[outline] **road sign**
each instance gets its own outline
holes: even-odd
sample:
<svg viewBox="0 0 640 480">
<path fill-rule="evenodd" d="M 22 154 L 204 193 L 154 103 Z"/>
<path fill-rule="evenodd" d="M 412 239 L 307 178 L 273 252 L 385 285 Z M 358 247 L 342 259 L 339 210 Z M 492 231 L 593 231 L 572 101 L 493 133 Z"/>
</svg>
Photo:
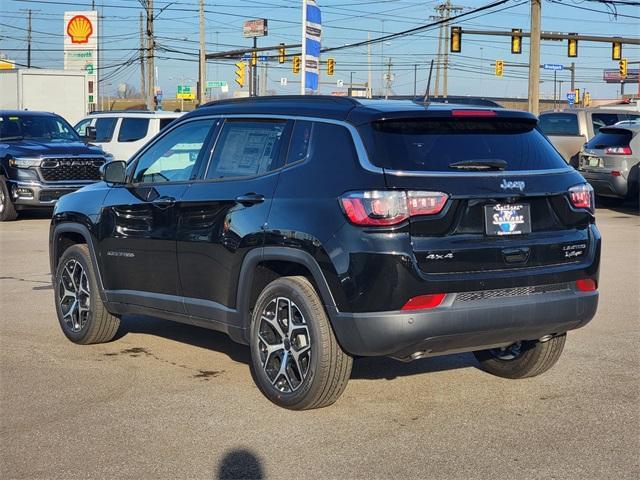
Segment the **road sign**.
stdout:
<svg viewBox="0 0 640 480">
<path fill-rule="evenodd" d="M 280 80 L 280 85 L 283 86 L 287 86 L 287 82 L 289 80 L 285 77 L 282 77 Z"/>
<path fill-rule="evenodd" d="M 268 23 L 267 19 L 255 19 L 253 20 L 248 20 L 243 23 L 243 38 L 249 38 L 266 36 L 268 32 Z"/>
<path fill-rule="evenodd" d="M 259 59 L 261 62 L 265 62 L 268 61 L 268 57 L 266 56 L 260 56 Z"/>
<path fill-rule="evenodd" d="M 542 66 L 547 70 L 555 70 L 555 71 L 564 69 L 564 66 L 561 64 L 548 64 L 546 63 Z"/>
<path fill-rule="evenodd" d="M 344 87 L 344 81 L 342 80 L 338 80 L 336 83 L 337 87 Z"/>
<path fill-rule="evenodd" d="M 576 95 L 575 92 L 568 92 L 566 95 L 567 100 L 570 105 L 572 105 L 574 104 L 576 99 Z"/>
<path fill-rule="evenodd" d="M 219 80 L 215 81 L 207 81 L 206 84 L 206 88 L 221 88 L 227 85 L 227 82 L 222 80 Z"/>
<path fill-rule="evenodd" d="M 85 69 L 88 74 L 93 74 L 94 70 L 94 68 L 93 64 L 89 64 L 91 63 L 87 64 Z"/>
<path fill-rule="evenodd" d="M 191 86 L 187 85 L 178 85 L 177 88 L 177 94 L 190 94 L 191 92 Z"/>
<path fill-rule="evenodd" d="M 243 54 L 242 59 L 243 60 L 249 60 L 251 57 L 251 53 L 247 52 Z"/>
</svg>

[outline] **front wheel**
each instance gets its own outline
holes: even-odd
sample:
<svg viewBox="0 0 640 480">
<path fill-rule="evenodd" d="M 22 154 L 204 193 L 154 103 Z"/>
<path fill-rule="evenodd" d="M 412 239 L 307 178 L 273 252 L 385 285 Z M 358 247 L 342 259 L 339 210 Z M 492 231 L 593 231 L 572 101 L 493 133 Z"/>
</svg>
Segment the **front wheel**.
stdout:
<svg viewBox="0 0 640 480">
<path fill-rule="evenodd" d="M 516 379 L 531 377 L 539 375 L 550 369 L 558 360 L 563 350 L 567 334 L 561 334 L 543 342 L 537 341 L 521 341 L 503 348 L 486 350 L 474 352 L 475 357 L 481 365 L 482 369 L 494 375 L 505 378 Z"/>
<path fill-rule="evenodd" d="M 11 199 L 10 193 L 4 176 L 0 176 L 0 221 L 11 221 L 17 219 L 17 213 L 15 209 L 14 205 Z"/>
<path fill-rule="evenodd" d="M 351 373 L 352 358 L 343 351 L 337 341 L 319 296 L 307 278 L 301 276 L 282 277 L 267 285 L 259 297 L 253 310 L 250 337 L 252 372 L 257 385 L 264 395 L 275 404 L 288 409 L 301 410 L 325 407 L 335 402 L 345 389 Z"/>
</svg>

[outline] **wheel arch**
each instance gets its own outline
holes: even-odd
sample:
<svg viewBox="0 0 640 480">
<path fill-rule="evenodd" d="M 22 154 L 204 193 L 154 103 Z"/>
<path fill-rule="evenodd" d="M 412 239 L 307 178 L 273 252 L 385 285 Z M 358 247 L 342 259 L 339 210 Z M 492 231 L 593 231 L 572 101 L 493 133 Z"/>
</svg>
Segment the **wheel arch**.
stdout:
<svg viewBox="0 0 640 480">
<path fill-rule="evenodd" d="M 242 328 L 246 335 L 250 322 L 250 314 L 257 298 L 264 287 L 272 280 L 279 277 L 291 275 L 301 275 L 307 277 L 315 287 L 326 309 L 332 323 L 337 310 L 335 300 L 321 268 L 312 255 L 305 251 L 288 247 L 264 247 L 250 252 L 246 255 L 241 269 L 239 281 L 236 306 Z"/>
</svg>

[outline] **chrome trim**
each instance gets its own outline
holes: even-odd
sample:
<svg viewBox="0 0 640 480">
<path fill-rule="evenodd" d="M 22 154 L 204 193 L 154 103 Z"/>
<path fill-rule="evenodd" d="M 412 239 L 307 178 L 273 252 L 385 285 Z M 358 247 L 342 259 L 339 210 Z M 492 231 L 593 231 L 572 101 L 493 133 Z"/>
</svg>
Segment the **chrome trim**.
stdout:
<svg viewBox="0 0 640 480">
<path fill-rule="evenodd" d="M 418 171 L 407 171 L 391 170 L 385 169 L 384 172 L 390 175 L 398 176 L 433 177 L 474 177 L 478 176 L 483 177 L 509 177 L 530 176 L 554 174 L 567 173 L 575 171 L 572 167 L 567 166 L 566 168 L 549 169 L 539 170 L 506 171 L 472 172 L 446 172 L 436 171 L 432 172 Z"/>
<path fill-rule="evenodd" d="M 11 184 L 14 184 L 18 187 L 33 188 L 37 188 L 45 190 L 50 190 L 79 189 L 85 186 L 90 185 L 97 182 L 95 181 L 87 181 L 84 183 L 66 183 L 62 181 L 58 182 L 52 182 L 48 183 L 44 182 L 26 182 L 20 181 L 10 180 Z"/>
</svg>

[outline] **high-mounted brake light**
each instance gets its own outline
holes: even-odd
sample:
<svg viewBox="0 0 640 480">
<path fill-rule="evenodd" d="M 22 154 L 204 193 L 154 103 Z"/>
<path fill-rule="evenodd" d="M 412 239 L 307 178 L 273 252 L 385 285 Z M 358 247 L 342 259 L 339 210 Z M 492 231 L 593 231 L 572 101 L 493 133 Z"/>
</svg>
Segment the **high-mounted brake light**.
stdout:
<svg viewBox="0 0 640 480">
<path fill-rule="evenodd" d="M 405 303 L 401 310 L 417 310 L 435 308 L 441 304 L 445 297 L 445 293 L 439 293 L 437 294 L 430 294 L 417 296 L 412 298 Z"/>
<path fill-rule="evenodd" d="M 592 279 L 580 279 L 576 281 L 576 287 L 579 291 L 584 292 L 588 292 L 595 291 L 597 290 L 597 286 L 596 282 Z"/>
<path fill-rule="evenodd" d="M 475 110 L 471 109 L 469 110 L 452 110 L 452 117 L 492 117 L 498 116 L 496 112 L 492 110 L 479 110 L 481 109 Z"/>
<path fill-rule="evenodd" d="M 446 204 L 449 195 L 441 192 L 403 191 L 380 191 L 351 192 L 340 198 L 341 205 L 346 215 L 351 222 L 357 225 L 370 226 L 390 226 L 398 224 L 413 216 L 432 215 L 440 213 Z"/>
<path fill-rule="evenodd" d="M 569 188 L 569 196 L 572 206 L 575 208 L 587 209 L 593 212 L 594 208 L 594 195 L 592 187 L 588 184 L 582 184 Z"/>
<path fill-rule="evenodd" d="M 624 146 L 620 147 L 607 147 L 605 150 L 605 154 L 622 155 L 631 155 L 632 153 L 630 146 Z"/>
</svg>

